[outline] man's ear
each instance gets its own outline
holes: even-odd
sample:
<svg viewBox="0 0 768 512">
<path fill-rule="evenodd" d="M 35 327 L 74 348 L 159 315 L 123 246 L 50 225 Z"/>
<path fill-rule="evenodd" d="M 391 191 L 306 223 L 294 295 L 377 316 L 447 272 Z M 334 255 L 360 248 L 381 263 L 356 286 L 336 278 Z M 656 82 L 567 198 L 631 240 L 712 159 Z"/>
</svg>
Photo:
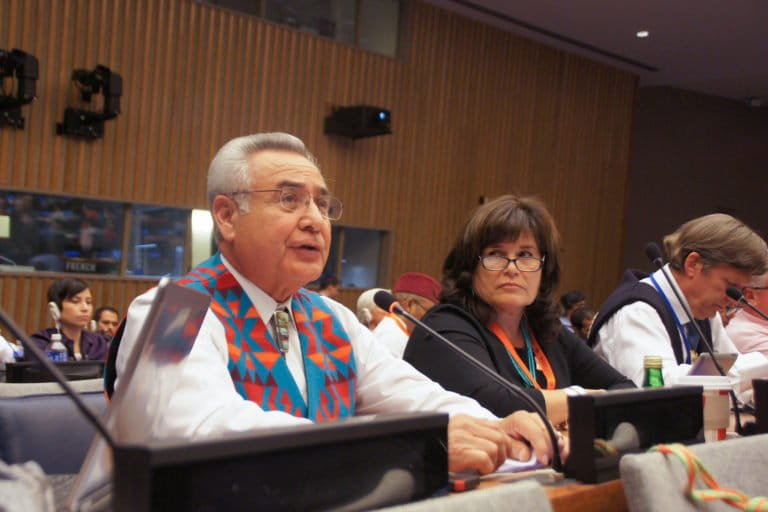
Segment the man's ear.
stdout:
<svg viewBox="0 0 768 512">
<path fill-rule="evenodd" d="M 232 198 L 222 195 L 215 196 L 212 206 L 212 216 L 223 241 L 231 241 L 235 235 L 235 224 L 240 214 L 238 206 Z"/>
<path fill-rule="evenodd" d="M 684 273 L 687 277 L 693 277 L 702 271 L 704 264 L 699 253 L 694 251 L 690 252 L 683 263 Z"/>
</svg>

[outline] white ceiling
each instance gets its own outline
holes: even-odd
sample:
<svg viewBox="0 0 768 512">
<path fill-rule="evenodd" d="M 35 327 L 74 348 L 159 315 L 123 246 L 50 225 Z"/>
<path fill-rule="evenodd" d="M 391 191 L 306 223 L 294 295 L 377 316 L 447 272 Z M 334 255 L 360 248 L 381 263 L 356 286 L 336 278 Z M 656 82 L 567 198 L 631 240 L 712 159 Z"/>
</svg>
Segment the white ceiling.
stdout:
<svg viewBox="0 0 768 512">
<path fill-rule="evenodd" d="M 768 0 L 471 0 L 426 0 L 431 3 L 489 23 L 532 39 L 615 66 L 639 75 L 641 86 L 660 85 L 677 87 L 706 94 L 740 100 L 760 98 L 764 107 L 768 102 Z M 650 36 L 644 39 L 635 37 L 638 30 L 649 30 Z"/>
</svg>

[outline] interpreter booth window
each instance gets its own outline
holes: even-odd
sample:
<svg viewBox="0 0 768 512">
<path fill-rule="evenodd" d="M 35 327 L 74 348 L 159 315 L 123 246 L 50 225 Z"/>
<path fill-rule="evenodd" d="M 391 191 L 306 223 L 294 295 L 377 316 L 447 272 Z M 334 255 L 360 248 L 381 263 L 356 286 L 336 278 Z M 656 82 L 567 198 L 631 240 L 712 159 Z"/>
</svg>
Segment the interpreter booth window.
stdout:
<svg viewBox="0 0 768 512">
<path fill-rule="evenodd" d="M 121 265 L 124 218 L 124 207 L 122 203 L 13 191 L 0 191 L 0 271 L 5 272 L 19 271 L 23 272 L 42 271 L 106 274 L 119 274 Z"/>
<path fill-rule="evenodd" d="M 336 276 L 340 280 L 342 288 L 370 288 L 378 286 L 386 277 L 386 270 L 384 266 L 387 260 L 384 255 L 387 246 L 388 232 L 383 230 L 338 226 L 333 226 L 332 233 L 332 243 L 327 264 L 322 274 Z"/>
<path fill-rule="evenodd" d="M 233 10 L 246 14 L 257 16 L 282 25 L 286 25 L 303 32 L 332 39 L 341 43 L 362 48 L 369 51 L 392 57 L 396 56 L 399 24 L 400 0 L 203 0 L 208 4 Z"/>
<path fill-rule="evenodd" d="M 143 206 L 135 205 L 133 209 L 128 256 L 127 274 L 139 276 L 180 276 L 186 273 L 185 258 L 185 243 L 187 236 L 190 210 L 157 206 Z"/>
</svg>

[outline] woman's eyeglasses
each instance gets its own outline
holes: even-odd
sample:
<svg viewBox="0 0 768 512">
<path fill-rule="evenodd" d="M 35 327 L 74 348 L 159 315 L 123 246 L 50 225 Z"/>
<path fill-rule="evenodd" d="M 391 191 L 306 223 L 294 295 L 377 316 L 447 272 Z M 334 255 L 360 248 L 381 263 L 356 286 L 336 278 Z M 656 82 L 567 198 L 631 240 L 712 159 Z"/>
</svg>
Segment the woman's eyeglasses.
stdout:
<svg viewBox="0 0 768 512">
<path fill-rule="evenodd" d="M 528 256 L 514 258 L 510 258 L 499 255 L 488 255 L 479 257 L 480 262 L 485 269 L 491 271 L 504 271 L 510 264 L 514 264 L 517 269 L 522 272 L 534 272 L 541 269 L 545 260 L 545 256 L 539 258 Z"/>
</svg>

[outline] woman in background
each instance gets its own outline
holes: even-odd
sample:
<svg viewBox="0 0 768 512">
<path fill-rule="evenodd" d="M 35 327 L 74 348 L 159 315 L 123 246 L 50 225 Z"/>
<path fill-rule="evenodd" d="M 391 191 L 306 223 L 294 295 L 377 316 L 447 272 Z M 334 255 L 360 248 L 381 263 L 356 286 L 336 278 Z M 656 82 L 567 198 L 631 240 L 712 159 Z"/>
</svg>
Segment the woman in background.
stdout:
<svg viewBox="0 0 768 512">
<path fill-rule="evenodd" d="M 635 387 L 633 383 L 593 353 L 591 349 L 561 324 L 552 297 L 559 284 L 559 235 L 553 219 L 542 203 L 536 199 L 506 195 L 481 206 L 467 223 L 444 263 L 442 301 L 423 317 L 423 321 L 507 380 L 520 387 L 546 410 L 550 420 L 556 425 L 568 419 L 567 396 L 595 390 Z M 501 418 L 518 409 L 531 409 L 524 401 L 497 383 L 418 327 L 410 338 L 403 358 L 446 389 L 474 398 Z"/>
<path fill-rule="evenodd" d="M 87 283 L 80 279 L 72 278 L 67 278 L 53 282 L 48 289 L 48 305 L 56 326 L 44 329 L 32 335 L 31 339 L 41 350 L 46 351 L 50 344 L 55 333 L 61 333 L 61 341 L 67 350 L 67 360 L 104 360 L 108 349 L 108 341 L 100 334 L 92 332 L 86 330 L 93 313 L 92 295 Z"/>
</svg>

